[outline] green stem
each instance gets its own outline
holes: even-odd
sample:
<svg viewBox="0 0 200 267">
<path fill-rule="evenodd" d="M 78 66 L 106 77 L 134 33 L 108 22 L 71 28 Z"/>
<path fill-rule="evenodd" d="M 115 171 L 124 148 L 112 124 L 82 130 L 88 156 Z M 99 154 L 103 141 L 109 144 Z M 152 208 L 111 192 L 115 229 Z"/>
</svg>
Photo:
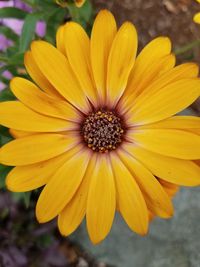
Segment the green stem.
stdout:
<svg viewBox="0 0 200 267">
<path fill-rule="evenodd" d="M 192 50 L 194 47 L 199 46 L 200 46 L 200 39 L 199 39 L 195 41 L 185 45 L 185 46 L 178 48 L 174 51 L 175 55 L 180 55 L 186 53 L 188 51 Z"/>
</svg>

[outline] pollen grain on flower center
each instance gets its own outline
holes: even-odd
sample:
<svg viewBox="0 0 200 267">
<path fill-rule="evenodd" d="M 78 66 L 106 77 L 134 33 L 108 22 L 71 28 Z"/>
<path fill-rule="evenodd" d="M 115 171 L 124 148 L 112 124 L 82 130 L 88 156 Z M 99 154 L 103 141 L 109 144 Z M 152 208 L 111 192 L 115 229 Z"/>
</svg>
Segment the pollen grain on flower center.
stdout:
<svg viewBox="0 0 200 267">
<path fill-rule="evenodd" d="M 90 113 L 86 118 L 82 125 L 81 133 L 82 133 L 84 141 L 87 145 L 90 148 L 94 151 L 104 153 L 116 149 L 122 141 L 124 130 L 122 126 L 121 118 L 115 115 L 115 113 L 111 111 L 98 110 L 98 111 Z"/>
</svg>

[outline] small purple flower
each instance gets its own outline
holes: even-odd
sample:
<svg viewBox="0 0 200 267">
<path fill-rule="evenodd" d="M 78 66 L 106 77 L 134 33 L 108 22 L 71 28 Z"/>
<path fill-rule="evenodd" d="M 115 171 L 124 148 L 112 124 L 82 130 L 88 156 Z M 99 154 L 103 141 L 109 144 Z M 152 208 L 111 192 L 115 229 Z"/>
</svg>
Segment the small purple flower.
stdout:
<svg viewBox="0 0 200 267">
<path fill-rule="evenodd" d="M 9 80 L 12 78 L 12 74 L 7 70 L 5 70 L 2 74 L 3 77 Z M 6 85 L 2 82 L 0 82 L 0 93 L 4 88 L 5 90 Z"/>
<path fill-rule="evenodd" d="M 36 34 L 40 37 L 44 37 L 46 33 L 46 23 L 43 21 L 38 21 L 36 27 Z"/>
<path fill-rule="evenodd" d="M 0 51 L 3 51 L 4 52 L 7 48 L 8 47 L 11 45 L 12 45 L 12 41 L 8 39 L 2 34 L 0 34 Z"/>
</svg>

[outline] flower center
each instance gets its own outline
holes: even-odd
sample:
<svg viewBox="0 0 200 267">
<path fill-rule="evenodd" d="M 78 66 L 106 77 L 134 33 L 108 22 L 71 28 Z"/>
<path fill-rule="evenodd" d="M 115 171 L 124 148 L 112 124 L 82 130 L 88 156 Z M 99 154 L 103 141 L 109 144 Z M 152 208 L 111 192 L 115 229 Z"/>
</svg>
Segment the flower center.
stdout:
<svg viewBox="0 0 200 267">
<path fill-rule="evenodd" d="M 110 111 L 98 110 L 98 111 L 90 113 L 85 120 L 82 125 L 82 129 L 81 130 L 83 137 L 84 140 L 88 147 L 92 149 L 93 151 L 100 152 L 104 153 L 116 149 L 122 141 L 122 139 L 124 131 L 121 120 L 118 116 L 116 116 L 114 112 Z"/>
</svg>

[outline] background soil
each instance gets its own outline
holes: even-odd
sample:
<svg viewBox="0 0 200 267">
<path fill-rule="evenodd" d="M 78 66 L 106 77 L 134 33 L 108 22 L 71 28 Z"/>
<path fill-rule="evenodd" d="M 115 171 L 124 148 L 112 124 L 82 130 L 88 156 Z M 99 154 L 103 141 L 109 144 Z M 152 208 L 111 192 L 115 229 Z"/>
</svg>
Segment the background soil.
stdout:
<svg viewBox="0 0 200 267">
<path fill-rule="evenodd" d="M 93 4 L 97 10 L 104 8 L 107 8 L 113 12 L 116 18 L 119 25 L 128 20 L 134 23 L 138 31 L 139 37 L 139 48 L 143 47 L 149 41 L 157 36 L 163 35 L 170 36 L 175 49 L 186 44 L 194 41 L 200 38 L 200 26 L 195 24 L 192 19 L 194 14 L 200 10 L 200 5 L 194 0 L 122 0 L 112 0 L 108 1 L 102 0 L 93 0 Z M 196 47 L 192 52 L 195 61 L 200 62 L 200 48 Z M 184 57 L 179 57 L 179 60 L 184 60 Z"/>
</svg>

